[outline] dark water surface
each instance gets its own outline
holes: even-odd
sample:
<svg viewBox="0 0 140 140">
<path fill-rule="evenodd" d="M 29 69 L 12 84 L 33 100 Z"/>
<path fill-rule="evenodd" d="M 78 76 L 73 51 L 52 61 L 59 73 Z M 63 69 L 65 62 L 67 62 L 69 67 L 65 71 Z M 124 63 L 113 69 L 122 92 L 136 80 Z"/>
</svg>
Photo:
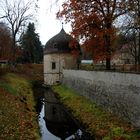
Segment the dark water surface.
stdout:
<svg viewBox="0 0 140 140">
<path fill-rule="evenodd" d="M 57 137 L 50 132 L 48 130 L 46 126 L 46 124 L 44 118 L 45 114 L 44 113 L 44 103 L 42 106 L 41 112 L 40 112 L 38 120 L 40 129 L 41 136 L 41 140 L 61 140 L 61 139 Z"/>
<path fill-rule="evenodd" d="M 38 106 L 38 114 L 39 112 L 38 120 L 40 128 L 41 138 L 41 140 L 94 140 L 94 138 L 91 138 L 79 125 L 75 120 L 69 113 L 66 109 L 59 101 L 55 96 L 55 94 L 49 89 L 47 90 L 45 90 L 44 94 L 40 99 L 39 97 Z"/>
</svg>

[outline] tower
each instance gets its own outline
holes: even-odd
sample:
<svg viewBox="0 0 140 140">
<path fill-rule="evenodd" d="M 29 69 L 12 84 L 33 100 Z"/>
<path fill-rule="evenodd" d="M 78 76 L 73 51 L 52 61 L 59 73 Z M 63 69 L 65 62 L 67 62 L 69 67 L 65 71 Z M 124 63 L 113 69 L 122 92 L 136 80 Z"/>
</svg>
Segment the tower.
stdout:
<svg viewBox="0 0 140 140">
<path fill-rule="evenodd" d="M 46 44 L 44 50 L 44 83 L 47 85 L 52 85 L 56 84 L 61 83 L 63 74 L 63 69 L 75 69 L 78 67 L 79 63 L 80 53 L 81 55 L 80 47 L 79 43 L 71 36 L 64 31 L 63 26 L 61 30 L 61 31 L 49 40 Z"/>
</svg>

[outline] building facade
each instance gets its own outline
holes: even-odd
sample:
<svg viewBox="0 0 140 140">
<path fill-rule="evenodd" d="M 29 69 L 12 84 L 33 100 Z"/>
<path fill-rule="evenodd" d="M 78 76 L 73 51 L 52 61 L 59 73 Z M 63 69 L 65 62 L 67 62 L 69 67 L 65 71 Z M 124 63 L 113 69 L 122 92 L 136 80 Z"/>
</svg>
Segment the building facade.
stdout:
<svg viewBox="0 0 140 140">
<path fill-rule="evenodd" d="M 65 32 L 63 28 L 62 28 L 60 32 L 49 40 L 46 44 L 44 50 L 44 83 L 47 85 L 52 85 L 56 84 L 61 83 L 63 75 L 63 69 L 77 69 L 79 66 L 81 50 L 80 52 L 80 46 L 78 42 L 71 36 Z"/>
</svg>

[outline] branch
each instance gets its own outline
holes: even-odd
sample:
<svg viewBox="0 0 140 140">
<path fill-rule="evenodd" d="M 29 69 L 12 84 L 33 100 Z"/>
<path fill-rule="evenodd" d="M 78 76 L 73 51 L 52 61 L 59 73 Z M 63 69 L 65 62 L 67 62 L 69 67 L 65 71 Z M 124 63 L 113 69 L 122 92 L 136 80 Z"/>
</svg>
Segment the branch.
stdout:
<svg viewBox="0 0 140 140">
<path fill-rule="evenodd" d="M 1 16 L 0 19 L 6 18 L 8 16 Z"/>
</svg>

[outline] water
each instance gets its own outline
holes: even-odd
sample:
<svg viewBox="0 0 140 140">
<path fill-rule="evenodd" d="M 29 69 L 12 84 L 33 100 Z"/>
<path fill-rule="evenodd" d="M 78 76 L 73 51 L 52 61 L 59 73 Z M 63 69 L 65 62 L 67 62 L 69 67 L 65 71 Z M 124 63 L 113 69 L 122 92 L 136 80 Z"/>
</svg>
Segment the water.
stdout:
<svg viewBox="0 0 140 140">
<path fill-rule="evenodd" d="M 43 103 L 42 108 L 38 119 L 39 123 L 40 130 L 41 136 L 41 140 L 60 140 L 62 139 L 56 136 L 50 132 L 49 131 L 46 126 L 46 123 L 44 119 L 44 114 L 45 116 L 44 109 L 44 105 Z M 82 132 L 79 128 L 75 133 L 75 134 L 72 135 L 67 138 L 66 139 L 66 140 L 70 140 L 75 139 L 76 136 L 79 136 L 79 138 L 82 138 Z"/>
<path fill-rule="evenodd" d="M 67 111 L 65 108 L 58 100 L 52 92 L 53 91 L 48 90 L 44 95 L 44 98 L 42 98 L 40 104 L 39 102 L 40 112 L 38 117 L 39 127 L 40 125 L 41 140 L 95 140 L 89 136 L 78 124 L 74 119 Z"/>
<path fill-rule="evenodd" d="M 57 137 L 48 131 L 47 126 L 46 128 L 46 124 L 44 118 L 44 114 L 45 116 L 44 111 L 44 103 L 43 103 L 41 111 L 39 115 L 39 118 L 38 118 L 40 130 L 41 136 L 41 140 L 61 140 L 61 139 Z"/>
</svg>

